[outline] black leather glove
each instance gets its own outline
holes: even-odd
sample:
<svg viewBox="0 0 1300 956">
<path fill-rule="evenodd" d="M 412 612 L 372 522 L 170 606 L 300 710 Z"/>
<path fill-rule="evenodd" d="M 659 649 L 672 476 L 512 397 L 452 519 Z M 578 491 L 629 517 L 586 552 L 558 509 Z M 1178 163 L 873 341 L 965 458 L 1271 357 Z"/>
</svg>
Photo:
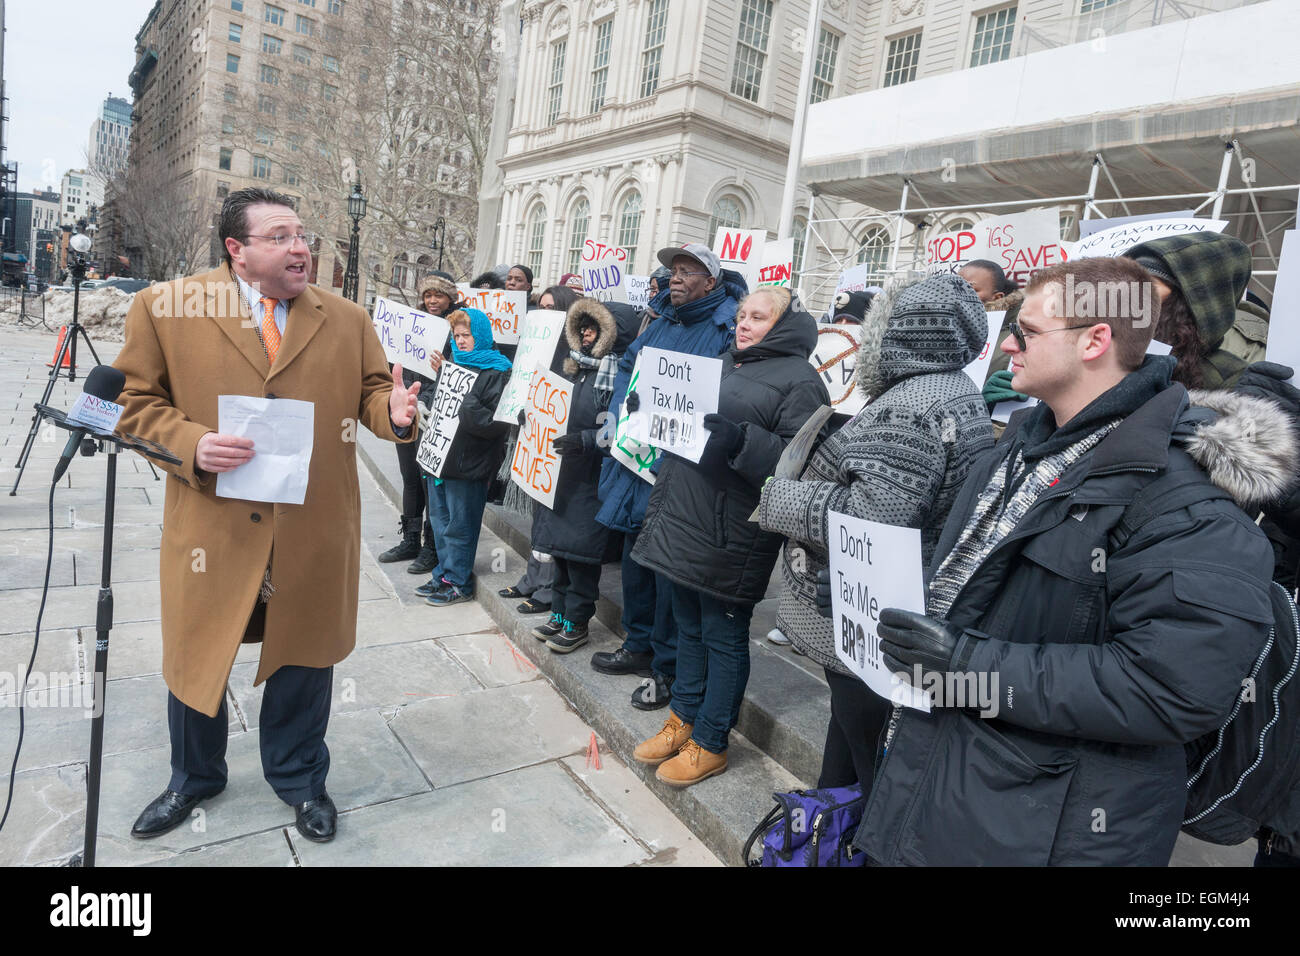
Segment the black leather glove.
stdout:
<svg viewBox="0 0 1300 956">
<path fill-rule="evenodd" d="M 587 446 L 584 433 L 560 435 L 554 439 L 553 446 L 556 453 L 561 456 L 573 453 L 580 453 L 590 450 Z"/>
<path fill-rule="evenodd" d="M 526 410 L 521 407 L 518 413 L 517 418 L 518 425 L 522 428 L 526 423 Z"/>
<path fill-rule="evenodd" d="M 625 397 L 624 406 L 628 412 L 638 412 L 640 405 L 639 394 L 634 390 L 628 392 Z"/>
<path fill-rule="evenodd" d="M 724 452 L 727 457 L 731 457 L 740 449 L 744 441 L 744 431 L 740 426 L 720 414 L 711 413 L 704 416 L 703 427 L 711 432 L 709 443 L 715 445 Z"/>
<path fill-rule="evenodd" d="M 832 589 L 829 568 L 823 568 L 817 572 L 816 585 L 816 604 L 819 614 L 826 618 L 832 618 Z"/>
<path fill-rule="evenodd" d="M 964 632 L 944 619 L 930 617 L 920 613 L 891 608 L 881 610 L 877 632 L 880 638 L 883 663 L 891 673 L 901 672 L 910 675 L 914 664 L 920 664 L 923 672 L 944 673 L 951 669 L 951 663 L 958 641 Z"/>
<path fill-rule="evenodd" d="M 1280 405 L 1293 419 L 1300 416 L 1300 391 L 1288 382 L 1294 375 L 1293 369 L 1287 366 L 1270 362 L 1257 362 L 1249 367 L 1243 372 L 1233 390 L 1255 397 L 1273 401 Z"/>
</svg>

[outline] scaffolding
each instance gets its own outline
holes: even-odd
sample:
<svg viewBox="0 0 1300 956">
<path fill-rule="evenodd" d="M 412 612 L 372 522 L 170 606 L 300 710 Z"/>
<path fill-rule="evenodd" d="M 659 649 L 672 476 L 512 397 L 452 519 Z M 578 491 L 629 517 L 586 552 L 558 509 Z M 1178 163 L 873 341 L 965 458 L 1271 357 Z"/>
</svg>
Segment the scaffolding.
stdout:
<svg viewBox="0 0 1300 956">
<path fill-rule="evenodd" d="M 1254 185 L 1254 164 L 1246 158 L 1236 138 L 1225 144 L 1216 188 L 1200 192 L 1123 197 L 1101 153 L 1094 153 L 1086 191 L 1072 195 L 936 207 L 927 204 L 914 180 L 904 179 L 898 207 L 890 212 L 866 212 L 856 216 L 815 218 L 818 195 L 814 193 L 806 223 L 799 283 L 803 300 L 818 309 L 826 307 L 843 272 L 861 263 L 864 233 L 874 227 L 889 231 L 888 267 L 868 271 L 868 280 L 881 285 L 892 276 L 920 269 L 927 231 L 939 222 L 961 215 L 975 221 L 990 214 L 1003 214 L 1056 205 L 1073 212 L 1068 223 L 1063 220 L 1062 240 L 1075 238 L 1080 220 L 1135 215 L 1133 207 L 1151 204 L 1191 209 L 1194 216 L 1209 208 L 1209 218 L 1222 219 L 1225 200 L 1237 196 L 1246 197 L 1248 208 L 1233 214 L 1224 234 L 1235 234 L 1251 248 L 1252 264 L 1251 289 L 1270 295 L 1278 266 L 1282 231 L 1295 227 L 1300 199 L 1300 183 L 1269 186 Z M 1297 205 L 1282 209 L 1261 209 L 1259 197 L 1273 195 L 1294 196 Z M 1228 188 L 1234 159 L 1245 186 Z M 834 228 L 842 230 L 848 242 L 835 243 L 829 238 Z M 1098 190 L 1103 178 L 1114 196 L 1099 197 Z M 1239 235 L 1241 223 L 1250 223 L 1254 236 Z M 900 266 L 905 241 L 909 243 L 910 261 Z M 909 205 L 915 197 L 921 205 Z M 1265 222 L 1267 216 L 1281 221 Z"/>
</svg>

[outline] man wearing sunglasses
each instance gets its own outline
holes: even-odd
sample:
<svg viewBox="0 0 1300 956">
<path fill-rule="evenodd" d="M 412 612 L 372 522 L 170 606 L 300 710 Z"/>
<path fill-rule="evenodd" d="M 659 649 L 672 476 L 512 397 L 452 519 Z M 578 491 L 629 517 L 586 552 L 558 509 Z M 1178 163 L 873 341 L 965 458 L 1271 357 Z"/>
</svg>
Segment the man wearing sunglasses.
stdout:
<svg viewBox="0 0 1300 956">
<path fill-rule="evenodd" d="M 161 443 L 181 458 L 167 482 L 160 560 L 162 671 L 167 685 L 171 775 L 166 788 L 140 815 L 131 833 L 138 838 L 158 837 L 188 820 L 194 805 L 221 792 L 226 783 L 227 681 L 240 643 L 262 643 L 255 683 L 263 689 L 258 724 L 263 773 L 280 799 L 295 808 L 297 830 L 307 839 L 324 843 L 335 834 L 336 810 L 324 787 L 330 756 L 324 740 L 330 710 L 332 666 L 350 654 L 355 642 L 359 574 L 360 510 L 355 450 L 359 424 L 390 441 L 412 440 L 417 386 L 403 388 L 400 365 L 389 372 L 382 347 L 366 313 L 355 304 L 310 285 L 311 241 L 288 198 L 261 188 L 233 192 L 223 204 L 219 231 L 225 262 L 210 272 L 139 292 L 127 316 L 125 344 L 115 364 L 125 375 L 121 428 Z M 313 403 L 313 442 L 306 498 L 301 505 L 218 497 L 216 475 L 243 467 L 259 453 L 251 439 L 219 433 L 218 398 L 221 394 L 300 400 Z"/>
<path fill-rule="evenodd" d="M 896 865 L 1167 865 L 1183 818 L 1187 775 L 1184 745 L 1216 729 L 1226 717 L 1269 631 L 1272 555 L 1268 541 L 1251 520 L 1262 500 L 1285 489 L 1296 464 L 1287 417 L 1267 403 L 1224 392 L 1191 394 L 1170 379 L 1175 359 L 1144 355 L 1153 331 L 1148 273 L 1121 258 L 1081 259 L 1043 271 L 1030 282 L 1019 317 L 1001 347 L 1009 355 L 1013 389 L 1037 397 L 1041 404 L 1014 414 L 1000 442 L 976 461 L 949 516 L 927 573 L 926 614 L 888 608 L 880 613 L 880 651 L 890 671 L 936 692 L 932 712 L 896 711 L 856 844 L 878 862 Z M 994 687 L 995 707 L 982 713 L 953 693 L 960 686 Z"/>
</svg>

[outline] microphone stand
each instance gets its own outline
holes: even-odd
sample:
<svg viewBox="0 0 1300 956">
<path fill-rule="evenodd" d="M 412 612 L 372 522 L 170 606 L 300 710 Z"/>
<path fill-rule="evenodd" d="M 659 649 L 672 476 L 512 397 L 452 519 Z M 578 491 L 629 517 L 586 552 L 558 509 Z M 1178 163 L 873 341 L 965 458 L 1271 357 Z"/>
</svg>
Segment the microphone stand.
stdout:
<svg viewBox="0 0 1300 956">
<path fill-rule="evenodd" d="M 161 445 L 135 435 L 115 433 L 111 435 L 87 435 L 81 446 L 82 456 L 91 456 L 99 448 L 107 453 L 104 524 L 102 550 L 101 583 L 97 598 L 96 619 L 96 647 L 92 690 L 93 700 L 90 753 L 87 768 L 87 804 L 83 853 L 69 861 L 71 866 L 94 867 L 100 797 L 109 636 L 113 621 L 113 597 L 111 579 L 111 566 L 118 453 L 122 449 L 135 451 L 143 456 L 178 465 L 181 460 Z M 68 422 L 62 411 L 38 403 L 37 416 L 48 418 L 59 427 L 74 430 L 81 426 Z"/>
</svg>

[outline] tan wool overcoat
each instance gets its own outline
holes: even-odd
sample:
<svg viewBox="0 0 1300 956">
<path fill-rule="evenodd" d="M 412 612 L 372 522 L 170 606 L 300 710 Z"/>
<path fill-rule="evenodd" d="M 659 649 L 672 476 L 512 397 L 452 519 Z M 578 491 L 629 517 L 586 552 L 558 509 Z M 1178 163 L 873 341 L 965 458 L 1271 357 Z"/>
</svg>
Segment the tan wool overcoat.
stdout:
<svg viewBox="0 0 1300 956">
<path fill-rule="evenodd" d="M 388 412 L 392 381 L 381 344 L 365 311 L 356 304 L 311 286 L 293 300 L 273 370 L 269 365 L 247 307 L 227 266 L 211 272 L 151 287 L 137 294 L 126 319 L 125 345 L 114 365 L 125 373 L 120 429 L 161 443 L 182 460 L 180 466 L 167 466 L 160 572 L 164 678 L 172 694 L 194 709 L 215 717 L 269 564 L 273 594 L 268 600 L 257 685 L 285 664 L 327 668 L 345 658 L 355 646 L 359 574 L 360 510 L 355 433 L 362 424 L 383 439 L 398 441 Z M 199 437 L 218 428 L 218 395 L 297 399 L 314 403 L 314 443 L 304 504 L 276 504 L 217 497 L 215 476 L 196 471 L 195 454 Z"/>
</svg>

